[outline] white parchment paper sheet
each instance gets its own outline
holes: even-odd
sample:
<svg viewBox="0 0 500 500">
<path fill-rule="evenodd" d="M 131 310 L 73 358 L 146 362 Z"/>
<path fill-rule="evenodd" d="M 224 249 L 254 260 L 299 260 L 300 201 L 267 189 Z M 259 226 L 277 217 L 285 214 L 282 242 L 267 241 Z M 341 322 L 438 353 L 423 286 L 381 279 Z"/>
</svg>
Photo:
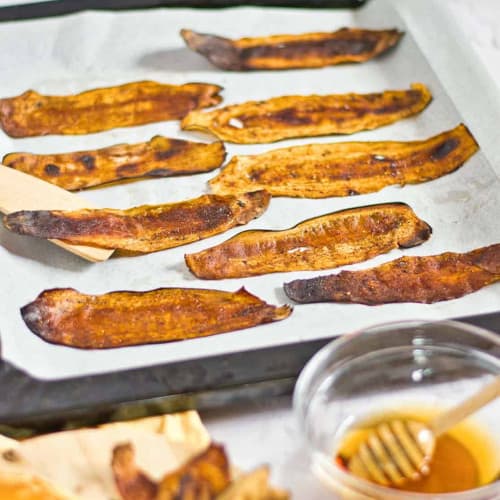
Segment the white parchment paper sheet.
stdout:
<svg viewBox="0 0 500 500">
<path fill-rule="evenodd" d="M 3 357 L 37 377 L 52 379 L 124 369 L 206 356 L 331 336 L 385 321 L 413 318 L 446 318 L 500 310 L 500 286 L 494 285 L 460 299 L 431 305 L 403 304 L 376 306 L 323 304 L 297 305 L 291 317 L 285 321 L 203 339 L 99 351 L 85 351 L 48 344 L 30 332 L 21 319 L 18 308 L 34 299 L 44 288 L 73 287 L 85 293 L 102 293 L 114 290 L 145 290 L 166 286 L 176 286 L 236 290 L 242 286 L 270 303 L 281 304 L 288 301 L 281 288 L 284 281 L 331 273 L 331 271 L 276 274 L 252 278 L 217 281 L 198 281 L 186 268 L 182 255 L 216 245 L 244 229 L 284 229 L 302 220 L 341 209 L 383 202 L 402 201 L 411 205 L 417 214 L 434 228 L 433 237 L 423 245 L 403 252 L 407 255 L 430 255 L 447 251 L 463 251 L 500 241 L 500 216 L 498 208 L 499 176 L 481 151 L 455 173 L 425 184 L 403 187 L 389 187 L 376 194 L 319 200 L 273 199 L 267 213 L 244 227 L 183 247 L 134 258 L 116 258 L 102 264 L 90 264 L 44 241 L 18 236 L 0 228 L 0 330 Z M 239 8 L 216 11 L 179 9 L 113 13 L 90 12 L 53 19 L 0 24 L 0 96 L 16 95 L 30 88 L 49 94 L 73 93 L 92 88 L 148 79 L 169 83 L 201 81 L 224 85 L 224 104 L 288 94 L 368 92 L 409 87 L 411 82 L 422 81 L 430 87 L 435 98 L 429 107 L 417 116 L 377 130 L 349 136 L 285 141 L 273 145 L 227 146 L 228 155 L 260 153 L 274 148 L 310 142 L 333 142 L 345 140 L 419 140 L 453 127 L 463 120 L 409 31 L 395 50 L 369 63 L 300 71 L 236 73 L 218 71 L 200 56 L 186 49 L 178 33 L 182 27 L 234 37 L 290 32 L 329 31 L 343 26 L 388 27 L 407 28 L 391 3 L 374 2 L 358 11 Z M 0 154 L 16 151 L 44 153 L 91 149 L 118 143 L 148 141 L 155 133 L 177 138 L 211 140 L 206 136 L 181 132 L 178 122 L 173 121 L 82 136 L 54 136 L 13 140 L 0 131 Z M 215 173 L 193 176 L 151 180 L 86 191 L 81 194 L 100 206 L 124 208 L 141 204 L 169 202 L 198 196 L 208 191 L 206 183 Z M 361 270 L 404 255 L 399 250 L 348 268 Z"/>
</svg>

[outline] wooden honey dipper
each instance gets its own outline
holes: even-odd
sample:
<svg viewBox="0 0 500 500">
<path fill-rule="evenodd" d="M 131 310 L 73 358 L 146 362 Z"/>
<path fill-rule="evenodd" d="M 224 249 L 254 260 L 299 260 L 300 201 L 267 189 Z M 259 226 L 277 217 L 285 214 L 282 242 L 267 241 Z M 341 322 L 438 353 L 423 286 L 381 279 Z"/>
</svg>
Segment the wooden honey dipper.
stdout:
<svg viewBox="0 0 500 500">
<path fill-rule="evenodd" d="M 408 481 L 416 481 L 429 474 L 437 437 L 443 434 L 470 415 L 489 403 L 500 395 L 500 376 L 496 376 L 493 380 L 479 391 L 457 405 L 439 415 L 427 424 L 415 421 L 403 419 L 394 419 L 379 424 L 360 445 L 357 451 L 349 461 L 348 468 L 356 476 L 370 480 L 384 486 L 400 486 Z"/>
</svg>

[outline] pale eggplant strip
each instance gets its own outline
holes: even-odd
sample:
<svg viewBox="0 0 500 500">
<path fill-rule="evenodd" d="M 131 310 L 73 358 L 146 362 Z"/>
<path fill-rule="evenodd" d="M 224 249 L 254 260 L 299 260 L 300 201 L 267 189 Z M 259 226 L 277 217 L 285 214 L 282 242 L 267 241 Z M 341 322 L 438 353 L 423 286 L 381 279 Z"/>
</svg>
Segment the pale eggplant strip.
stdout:
<svg viewBox="0 0 500 500">
<path fill-rule="evenodd" d="M 196 253 L 186 255 L 185 260 L 191 272 L 199 278 L 212 279 L 237 278 L 279 272 L 327 269 L 363 261 L 396 248 L 406 248 L 416 246 L 426 241 L 430 236 L 432 231 L 429 225 L 417 217 L 411 208 L 403 203 L 388 203 L 338 211 L 307 220 L 290 229 L 280 231 L 258 230 L 245 231 L 218 245 Z"/>
<path fill-rule="evenodd" d="M 21 309 L 22 318 L 31 331 L 46 341 L 51 343 L 85 349 L 101 349 L 191 339 L 248 328 L 261 324 L 286 319 L 293 310 L 287 305 L 281 307 L 269 305 L 243 288 L 236 292 L 187 288 L 162 288 L 145 292 L 120 291 L 97 295 L 87 295 L 70 288 L 44 290 L 36 299 Z"/>
<path fill-rule="evenodd" d="M 185 201 L 160 205 L 145 205 L 126 210 L 110 209 L 86 209 L 71 211 L 19 211 L 4 216 L 3 221 L 6 228 L 18 234 L 48 239 L 56 239 L 73 244 L 116 249 L 134 253 L 148 253 L 191 243 L 223 232 L 238 225 L 242 225 L 259 216 L 267 209 L 271 197 L 266 191 L 257 191 L 236 196 L 203 195 L 197 198 Z"/>
<path fill-rule="evenodd" d="M 222 98 L 218 93 L 223 89 L 216 85 L 204 83 L 189 83 L 182 85 L 164 84 L 152 81 L 140 81 L 117 86 L 89 90 L 78 94 L 61 96 L 43 95 L 33 90 L 29 90 L 18 96 L 0 99 L 0 126 L 10 137 L 28 137 L 52 134 L 74 135 L 94 133 L 119 127 L 127 127 L 168 120 L 180 119 L 192 110 L 212 106 L 221 102 Z"/>
<path fill-rule="evenodd" d="M 113 473 L 114 480 L 122 500 L 157 500 L 158 490 L 158 484 L 149 477 L 141 470 L 137 466 L 135 462 L 135 453 L 131 443 L 126 443 L 115 446 L 113 453 L 111 465 Z"/>
<path fill-rule="evenodd" d="M 2 163 L 12 168 L 34 176 L 68 190 L 77 190 L 128 179 L 150 177 L 164 177 L 207 172 L 219 167 L 225 159 L 225 149 L 221 141 L 207 144 L 155 136 L 150 141 L 136 144 L 120 144 L 100 149 L 56 154 L 11 153 L 4 156 Z"/>
<path fill-rule="evenodd" d="M 363 62 L 378 56 L 397 44 L 403 33 L 396 29 L 384 30 L 376 30 L 349 28 L 343 28 L 333 32 L 319 32 L 290 35 L 279 35 L 245 38 L 234 40 L 214 35 L 200 33 L 186 29 L 181 30 L 181 35 L 189 48 L 199 53 L 220 69 L 237 71 L 260 70 L 277 70 L 301 68 L 315 68 L 344 63 L 356 63 Z"/>
<path fill-rule="evenodd" d="M 349 134 L 364 130 L 371 130 L 419 113 L 428 105 L 432 98 L 430 91 L 424 84 L 414 82 L 408 90 L 388 90 L 383 92 L 366 94 L 298 95 L 276 97 L 262 101 L 252 101 L 227 106 L 210 111 L 192 111 L 181 122 L 182 128 L 211 134 L 224 141 L 242 144 L 268 143 L 290 138 L 320 136 L 335 134 Z"/>
<path fill-rule="evenodd" d="M 453 129 L 422 141 L 396 142 L 392 141 L 378 142 L 352 142 L 305 145 L 273 150 L 259 155 L 233 157 L 220 173 L 209 182 L 212 192 L 219 194 L 234 194 L 263 188 L 275 196 L 318 198 L 354 195 L 375 192 L 391 185 L 415 184 L 430 181 L 455 171 L 478 150 L 478 145 L 466 126 L 462 124 Z"/>
<path fill-rule="evenodd" d="M 406 256 L 367 270 L 353 271 L 343 271 L 339 274 L 289 282 L 284 285 L 285 292 L 293 300 L 300 303 L 327 302 L 354 303 L 372 305 L 407 302 L 420 303 L 432 303 L 459 298 L 500 280 L 500 243 L 463 253 L 448 252 L 431 256 Z"/>
</svg>

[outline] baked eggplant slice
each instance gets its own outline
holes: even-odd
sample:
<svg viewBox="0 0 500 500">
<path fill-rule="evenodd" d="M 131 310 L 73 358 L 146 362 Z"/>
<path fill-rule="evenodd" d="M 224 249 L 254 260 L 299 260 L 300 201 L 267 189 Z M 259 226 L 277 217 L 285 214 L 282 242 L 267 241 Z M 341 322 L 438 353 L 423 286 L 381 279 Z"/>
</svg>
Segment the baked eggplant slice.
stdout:
<svg viewBox="0 0 500 500">
<path fill-rule="evenodd" d="M 276 35 L 264 37 L 243 38 L 235 40 L 213 35 L 199 33 L 186 29 L 181 30 L 181 34 L 188 47 L 204 56 L 213 64 L 221 69 L 238 71 L 255 70 L 277 70 L 299 68 L 313 68 L 352 62 L 363 62 L 377 56 L 397 44 L 403 33 L 395 29 L 381 30 L 343 28 L 334 32 L 320 32 L 291 35 Z"/>
<path fill-rule="evenodd" d="M 136 253 L 148 253 L 186 244 L 221 233 L 235 226 L 245 224 L 265 212 L 271 197 L 265 190 L 235 196 L 203 195 L 197 198 L 181 202 L 158 205 L 145 205 L 124 210 L 110 209 L 86 209 L 71 211 L 19 211 L 6 215 L 3 220 L 5 227 L 16 233 L 42 238 L 62 240 L 69 243 L 104 248 L 118 249 Z"/>
<path fill-rule="evenodd" d="M 479 149 L 473 137 L 462 123 L 454 129 L 422 141 L 402 142 L 352 142 L 325 144 L 311 144 L 280 149 L 253 156 L 235 156 L 219 174 L 209 182 L 212 191 L 218 194 L 232 194 L 260 189 L 265 189 L 274 196 L 313 198 L 354 195 L 378 191 L 387 186 L 396 184 L 400 185 L 421 183 L 432 180 L 454 171 Z"/>
<path fill-rule="evenodd" d="M 10 137 L 27 137 L 54 134 L 86 134 L 120 127 L 133 126 L 160 121 L 179 119 L 185 116 L 191 110 L 212 106 L 221 102 L 222 98 L 218 95 L 222 88 L 216 85 L 201 83 L 190 83 L 182 85 L 161 84 L 153 81 L 141 81 L 118 86 L 90 90 L 75 95 L 55 96 L 42 95 L 31 89 L 16 97 L 0 99 L 0 126 Z"/>
<path fill-rule="evenodd" d="M 158 483 L 154 481 L 138 468 L 135 462 L 134 451 L 130 443 L 117 446 L 113 451 L 112 468 L 116 485 L 123 500 L 215 500 L 221 492 L 227 488 L 231 481 L 229 460 L 223 446 L 211 443 L 206 450 L 191 459 L 181 467 L 165 475 Z"/>
<path fill-rule="evenodd" d="M 302 96 L 298 95 L 276 97 L 263 101 L 253 101 L 232 105 L 206 112 L 192 111 L 182 120 L 182 128 L 186 130 L 194 130 L 212 134 L 224 141 L 244 144 L 269 143 L 288 138 L 318 136 L 334 134 L 347 134 L 380 127 L 421 112 L 428 104 L 432 97 L 427 87 L 420 83 L 416 83 L 406 90 L 389 90 L 384 92 L 367 94 L 343 94 Z"/>
<path fill-rule="evenodd" d="M 225 149 L 222 142 L 207 144 L 155 136 L 150 141 L 136 144 L 121 144 L 96 150 L 54 154 L 9 153 L 3 159 L 3 164 L 34 176 L 68 190 L 77 190 L 126 179 L 146 177 L 163 177 L 207 172 L 219 167 L 225 159 Z"/>
<path fill-rule="evenodd" d="M 236 292 L 185 288 L 162 288 L 145 292 L 118 291 L 100 295 L 87 295 L 70 288 L 44 290 L 36 299 L 21 309 L 22 318 L 31 331 L 48 342 L 77 348 L 98 349 L 183 340 L 202 337 L 246 328 L 287 318 L 293 310 L 287 305 L 279 307 L 268 304 L 242 288 Z"/>
<path fill-rule="evenodd" d="M 113 450 L 111 465 L 115 484 L 120 496 L 121 500 L 157 500 L 158 490 L 158 484 L 138 467 L 135 461 L 135 453 L 131 443 L 126 443 L 116 446 Z"/>
<path fill-rule="evenodd" d="M 285 284 L 284 289 L 287 295 L 296 302 L 304 303 L 321 302 L 340 302 L 372 305 L 403 302 L 431 303 L 459 298 L 500 280 L 500 244 L 495 244 L 465 253 L 455 253 L 449 252 L 431 256 L 406 256 L 367 270 L 355 271 L 343 271 L 336 275 L 325 276 L 302 280 L 296 280 Z"/>
<path fill-rule="evenodd" d="M 185 255 L 185 259 L 189 268 L 198 278 L 211 279 L 236 278 L 278 272 L 327 269 L 363 261 L 396 248 L 407 248 L 421 244 L 429 238 L 432 231 L 429 225 L 418 218 L 410 207 L 403 203 L 387 203 L 339 211 L 307 220 L 290 229 L 279 231 L 251 230 L 242 232 L 221 244 L 197 253 Z"/>
</svg>

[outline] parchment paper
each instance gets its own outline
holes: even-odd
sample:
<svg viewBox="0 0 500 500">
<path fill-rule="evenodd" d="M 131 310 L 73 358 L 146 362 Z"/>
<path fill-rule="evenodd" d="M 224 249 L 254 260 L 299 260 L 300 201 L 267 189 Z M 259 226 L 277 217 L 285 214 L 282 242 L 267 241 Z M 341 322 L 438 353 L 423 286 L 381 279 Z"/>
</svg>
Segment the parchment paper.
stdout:
<svg viewBox="0 0 500 500">
<path fill-rule="evenodd" d="M 100 351 L 84 351 L 48 344 L 30 332 L 21 319 L 19 308 L 34 299 L 43 289 L 69 286 L 86 293 L 102 293 L 114 290 L 146 290 L 164 286 L 177 286 L 236 290 L 242 286 L 270 303 L 281 304 L 288 301 L 281 287 L 286 280 L 329 274 L 333 271 L 282 273 L 250 278 L 218 281 L 198 281 L 186 268 L 182 255 L 216 245 L 244 229 L 281 229 L 293 226 L 301 220 L 345 208 L 383 202 L 402 201 L 411 205 L 417 214 L 434 228 L 432 238 L 421 246 L 403 251 L 405 255 L 430 255 L 448 251 L 465 251 L 500 241 L 500 215 L 498 207 L 499 177 L 482 150 L 454 173 L 429 183 L 401 188 L 392 186 L 374 194 L 321 200 L 273 199 L 267 213 L 245 226 L 200 242 L 141 257 L 115 258 L 100 264 L 90 264 L 44 241 L 18 236 L 0 228 L 0 330 L 3 357 L 35 376 L 50 379 L 104 372 L 200 357 L 331 336 L 389 320 L 421 318 L 446 318 L 500 310 L 500 285 L 494 285 L 460 299 L 431 305 L 403 304 L 376 306 L 321 304 L 297 305 L 291 317 L 281 322 L 203 339 Z M 182 27 L 234 37 L 290 32 L 326 31 L 348 26 L 409 29 L 395 10 L 407 2 L 373 2 L 360 11 L 243 8 L 211 10 L 172 9 L 114 13 L 90 12 L 53 19 L 0 24 L 0 96 L 16 95 L 30 88 L 45 93 L 61 94 L 146 79 L 169 83 L 203 81 L 224 85 L 224 104 L 288 94 L 368 92 L 409 87 L 411 82 L 422 81 L 431 88 L 435 100 L 418 116 L 373 131 L 343 136 L 284 141 L 273 145 L 227 146 L 228 155 L 260 153 L 274 148 L 313 142 L 332 142 L 350 140 L 411 140 L 424 138 L 456 126 L 464 118 L 452 102 L 409 30 L 395 50 L 369 63 L 299 71 L 238 73 L 222 72 L 184 47 L 178 32 Z M 82 136 L 55 136 L 13 140 L 0 131 L 0 154 L 16 151 L 47 153 L 99 148 L 117 143 L 146 141 L 156 134 L 187 139 L 212 140 L 207 136 L 181 132 L 178 122 L 173 121 Z M 85 191 L 82 195 L 100 206 L 124 208 L 141 204 L 169 202 L 191 198 L 208 191 L 206 183 L 215 173 L 194 176 L 150 180 Z M 478 118 L 472 130 L 481 145 L 488 141 L 488 155 L 495 148 L 494 131 L 483 131 Z M 404 255 L 399 250 L 347 268 L 352 269 L 368 268 Z M 484 108 L 484 98 L 479 87 L 467 89 Z M 495 106 L 493 102 L 487 120 L 498 123 Z M 463 72 L 467 72 L 470 61 L 464 61 Z M 436 47 L 441 56 L 446 48 Z M 449 56 L 460 60 L 460 53 Z"/>
<path fill-rule="evenodd" d="M 0 435 L 0 491 L 4 482 L 18 481 L 31 484 L 34 478 L 45 481 L 61 490 L 61 497 L 65 500 L 111 500 L 120 498 L 113 476 L 111 465 L 113 450 L 116 446 L 126 443 L 133 444 L 136 465 L 155 481 L 159 481 L 167 473 L 176 469 L 198 454 L 204 451 L 210 443 L 210 437 L 196 411 L 178 413 L 98 426 L 100 427 L 52 433 L 20 441 L 9 439 Z M 16 459 L 12 461 L 4 458 L 14 451 Z"/>
</svg>

